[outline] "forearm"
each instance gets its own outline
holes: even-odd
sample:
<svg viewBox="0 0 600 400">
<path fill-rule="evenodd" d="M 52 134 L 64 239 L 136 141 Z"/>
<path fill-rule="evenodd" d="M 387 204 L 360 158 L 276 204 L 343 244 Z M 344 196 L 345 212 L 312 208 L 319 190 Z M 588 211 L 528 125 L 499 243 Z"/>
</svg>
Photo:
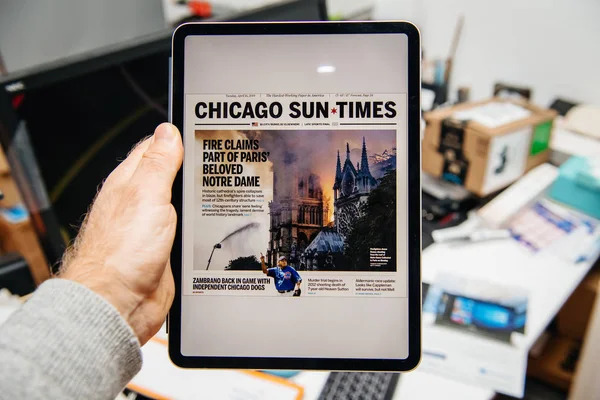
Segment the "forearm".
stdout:
<svg viewBox="0 0 600 400">
<path fill-rule="evenodd" d="M 114 399 L 141 367 L 141 355 L 138 341 L 131 329 L 112 306 L 99 296 L 81 285 L 63 279 L 53 279 L 44 283 L 25 304 L 0 326 L 0 382 L 2 395 L 11 398 L 45 399 L 54 398 L 79 398 Z"/>
<path fill-rule="evenodd" d="M 262 272 L 265 274 L 269 273 L 268 272 L 265 261 L 263 260 L 265 259 L 261 259 L 261 264 Z"/>
</svg>

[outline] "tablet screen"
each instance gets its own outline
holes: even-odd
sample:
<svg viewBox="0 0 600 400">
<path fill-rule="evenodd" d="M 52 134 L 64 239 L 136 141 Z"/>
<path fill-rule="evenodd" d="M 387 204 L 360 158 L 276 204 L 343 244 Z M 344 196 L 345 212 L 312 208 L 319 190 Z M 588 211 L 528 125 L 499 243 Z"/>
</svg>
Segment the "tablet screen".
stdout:
<svg viewBox="0 0 600 400">
<path fill-rule="evenodd" d="M 408 278 L 407 35 L 387 33 L 383 34 L 275 35 L 193 35 L 185 38 L 183 125 L 184 133 L 183 268 L 181 278 L 181 352 L 182 356 L 386 359 L 404 359 L 409 355 Z"/>
</svg>

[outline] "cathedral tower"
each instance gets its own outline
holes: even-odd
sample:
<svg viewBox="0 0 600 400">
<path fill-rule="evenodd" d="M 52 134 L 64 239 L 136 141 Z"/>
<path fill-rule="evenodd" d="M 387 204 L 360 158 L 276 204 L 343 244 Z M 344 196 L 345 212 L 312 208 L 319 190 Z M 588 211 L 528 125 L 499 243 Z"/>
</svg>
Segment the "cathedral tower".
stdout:
<svg viewBox="0 0 600 400">
<path fill-rule="evenodd" d="M 276 265 L 277 259 L 281 256 L 286 256 L 291 265 L 297 267 L 299 256 L 327 223 L 327 218 L 329 211 L 323 199 L 323 192 L 319 175 L 315 172 L 301 168 L 296 161 L 295 155 L 291 153 L 281 161 L 275 161 L 273 166 L 274 176 L 273 199 L 269 206 L 271 219 L 270 228 L 269 252 L 268 257 L 271 265 Z"/>
<path fill-rule="evenodd" d="M 334 209 L 335 227 L 339 234 L 345 239 L 350 232 L 356 219 L 360 217 L 360 206 L 367 201 L 369 193 L 377 186 L 377 181 L 372 175 L 369 168 L 366 141 L 363 136 L 361 160 L 355 167 L 351 161 L 349 143 L 346 144 L 346 159 L 342 168 L 338 150 L 338 156 L 334 186 Z"/>
</svg>

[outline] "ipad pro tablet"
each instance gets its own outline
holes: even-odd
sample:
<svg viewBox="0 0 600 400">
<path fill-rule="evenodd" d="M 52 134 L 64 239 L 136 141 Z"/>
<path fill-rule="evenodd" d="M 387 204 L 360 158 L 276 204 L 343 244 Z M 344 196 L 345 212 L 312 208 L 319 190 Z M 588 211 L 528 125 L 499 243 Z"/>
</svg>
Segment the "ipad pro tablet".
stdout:
<svg viewBox="0 0 600 400">
<path fill-rule="evenodd" d="M 169 317 L 169 353 L 174 363 L 182 367 L 214 368 L 403 371 L 414 368 L 420 359 L 420 241 L 420 42 L 418 30 L 407 22 L 325 23 L 202 23 L 181 25 L 173 35 L 171 112 L 173 123 L 182 131 L 185 153 L 183 166 L 174 188 L 173 201 L 179 212 L 179 224 L 171 261 L 177 294 Z"/>
</svg>

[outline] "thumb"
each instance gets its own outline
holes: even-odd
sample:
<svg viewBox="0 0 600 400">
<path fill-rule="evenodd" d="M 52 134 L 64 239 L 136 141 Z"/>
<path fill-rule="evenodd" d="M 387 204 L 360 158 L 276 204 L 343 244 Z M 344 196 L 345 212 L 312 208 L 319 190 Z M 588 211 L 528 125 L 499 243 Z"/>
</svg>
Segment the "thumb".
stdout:
<svg viewBox="0 0 600 400">
<path fill-rule="evenodd" d="M 138 184 L 153 191 L 154 195 L 170 197 L 173 182 L 182 163 L 183 157 L 183 148 L 181 136 L 178 130 L 174 125 L 167 123 L 163 123 L 156 128 L 150 144 L 142 156 L 132 177 L 133 181 Z"/>
</svg>

